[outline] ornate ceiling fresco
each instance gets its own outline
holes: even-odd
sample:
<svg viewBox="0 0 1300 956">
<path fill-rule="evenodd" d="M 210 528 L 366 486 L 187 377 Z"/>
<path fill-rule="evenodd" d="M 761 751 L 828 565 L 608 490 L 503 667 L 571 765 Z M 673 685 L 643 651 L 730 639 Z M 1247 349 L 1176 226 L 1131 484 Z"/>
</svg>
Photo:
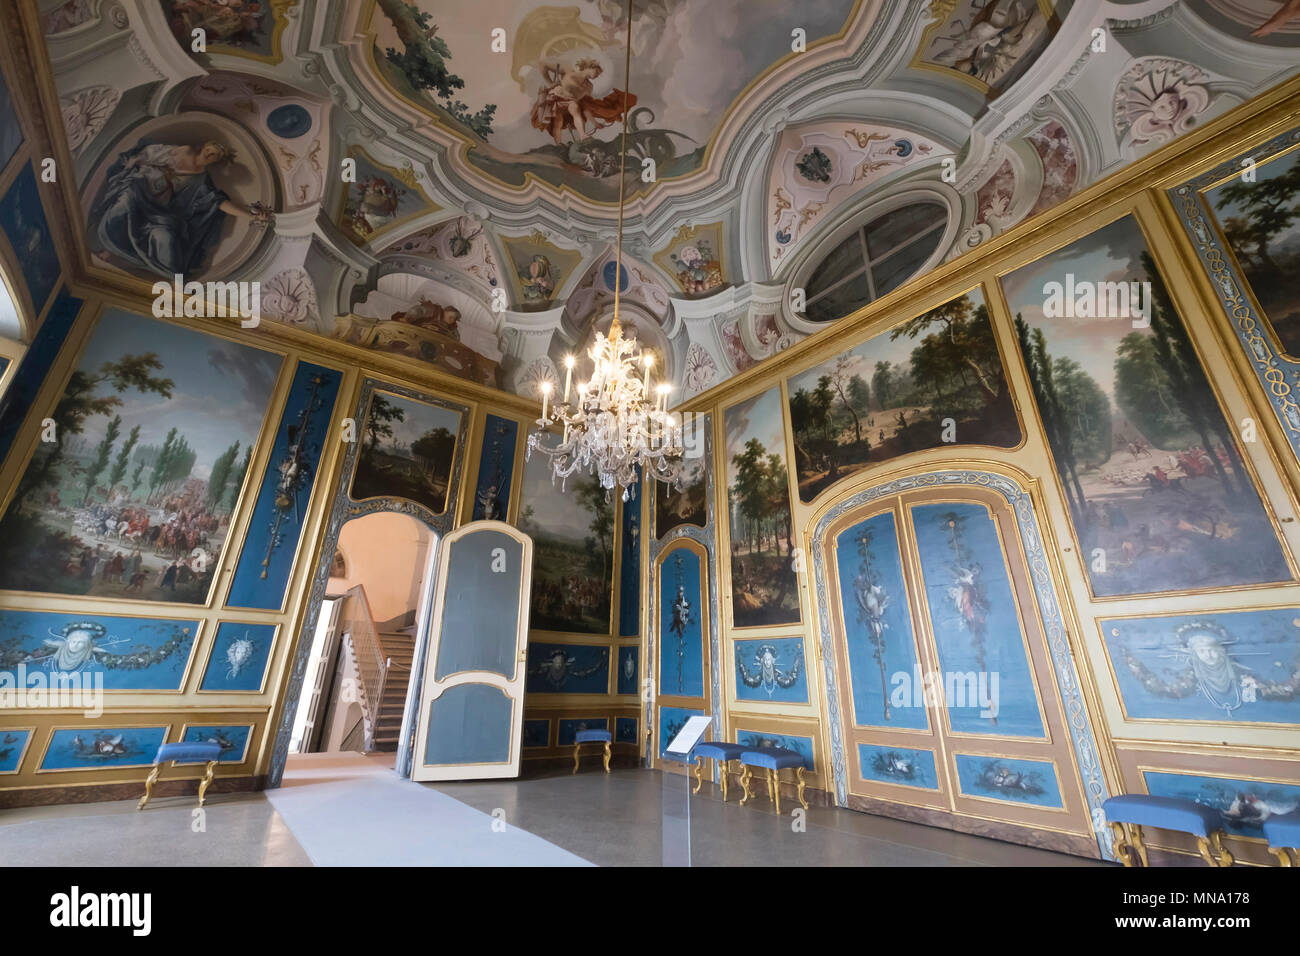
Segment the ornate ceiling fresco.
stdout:
<svg viewBox="0 0 1300 956">
<path fill-rule="evenodd" d="M 1300 13 L 1278 0 L 930 0 L 633 0 L 631 80 L 624 75 L 623 0 L 486 0 L 448 5 L 424 0 L 43 0 L 45 44 L 76 171 L 90 272 L 108 282 L 146 287 L 161 276 L 261 280 L 264 315 L 281 323 L 441 369 L 474 381 L 527 394 L 608 318 L 618 283 L 628 322 L 662 357 L 681 397 L 712 387 L 823 326 L 792 310 L 791 294 L 853 229 L 922 202 L 947 216 L 921 272 L 961 254 L 1300 70 Z M 139 184 L 166 184 L 178 225 L 163 243 L 141 246 Z M 614 260 L 625 92 L 628 141 L 623 269 Z"/>
</svg>

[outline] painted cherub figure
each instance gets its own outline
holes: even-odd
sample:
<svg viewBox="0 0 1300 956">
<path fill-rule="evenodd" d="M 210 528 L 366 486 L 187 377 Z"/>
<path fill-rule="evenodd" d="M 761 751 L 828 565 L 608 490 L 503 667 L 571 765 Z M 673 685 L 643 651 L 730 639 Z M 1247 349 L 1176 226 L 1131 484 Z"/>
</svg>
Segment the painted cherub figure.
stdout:
<svg viewBox="0 0 1300 956">
<path fill-rule="evenodd" d="M 566 129 L 573 130 L 577 140 L 586 139 L 599 129 L 618 121 L 636 102 L 635 96 L 615 88 L 599 99 L 594 96 L 594 82 L 604 71 L 598 60 L 586 58 L 571 66 L 560 64 L 542 64 L 542 71 L 545 82 L 532 108 L 531 123 L 535 128 L 551 135 L 556 145 L 562 144 L 562 134 Z"/>
</svg>

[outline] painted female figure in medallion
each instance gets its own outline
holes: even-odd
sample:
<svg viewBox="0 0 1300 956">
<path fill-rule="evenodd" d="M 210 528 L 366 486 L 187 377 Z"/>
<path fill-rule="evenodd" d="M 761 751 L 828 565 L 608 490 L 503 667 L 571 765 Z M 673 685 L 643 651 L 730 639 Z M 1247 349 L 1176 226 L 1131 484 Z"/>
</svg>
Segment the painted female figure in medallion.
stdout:
<svg viewBox="0 0 1300 956">
<path fill-rule="evenodd" d="M 144 271 L 168 278 L 201 270 L 220 240 L 226 214 L 258 226 L 269 226 L 275 221 L 270 207 L 257 201 L 244 208 L 214 184 L 209 168 L 235 162 L 233 149 L 213 139 L 200 147 L 159 143 L 140 146 L 122 153 L 109 170 L 105 186 L 90 209 L 90 222 L 99 258 L 116 258 Z"/>
</svg>

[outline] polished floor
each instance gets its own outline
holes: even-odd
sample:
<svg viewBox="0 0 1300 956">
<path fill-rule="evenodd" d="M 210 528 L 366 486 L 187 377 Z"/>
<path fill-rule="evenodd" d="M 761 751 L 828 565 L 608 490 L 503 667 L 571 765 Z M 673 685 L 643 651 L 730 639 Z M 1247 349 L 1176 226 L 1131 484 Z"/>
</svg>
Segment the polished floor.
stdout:
<svg viewBox="0 0 1300 956">
<path fill-rule="evenodd" d="M 292 758 L 280 792 L 211 795 L 205 812 L 196 816 L 193 797 L 158 798 L 137 814 L 134 801 L 0 810 L 0 865 L 249 866 L 371 865 L 550 865 L 661 866 L 663 857 L 665 778 L 645 769 L 600 773 L 599 763 L 577 775 L 564 772 L 518 780 L 412 785 L 393 776 L 390 756 L 314 755 Z M 784 804 L 780 818 L 761 796 L 742 807 L 707 786 L 689 802 L 691 863 L 698 866 L 1049 866 L 1097 865 L 1093 861 L 845 810 L 812 808 L 798 827 Z M 679 778 L 669 777 L 668 808 L 680 799 Z"/>
</svg>

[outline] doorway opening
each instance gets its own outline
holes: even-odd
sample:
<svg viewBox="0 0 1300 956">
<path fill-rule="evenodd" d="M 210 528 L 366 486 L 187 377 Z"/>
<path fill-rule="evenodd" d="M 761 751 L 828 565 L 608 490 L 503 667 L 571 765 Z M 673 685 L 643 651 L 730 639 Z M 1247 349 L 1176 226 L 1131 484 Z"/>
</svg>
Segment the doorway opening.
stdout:
<svg viewBox="0 0 1300 956">
<path fill-rule="evenodd" d="M 340 530 L 298 706 L 289 748 L 291 753 L 355 752 L 397 752 L 417 644 L 423 585 L 436 536 L 425 524 L 410 516 L 392 512 L 378 512 L 349 520 Z"/>
</svg>

